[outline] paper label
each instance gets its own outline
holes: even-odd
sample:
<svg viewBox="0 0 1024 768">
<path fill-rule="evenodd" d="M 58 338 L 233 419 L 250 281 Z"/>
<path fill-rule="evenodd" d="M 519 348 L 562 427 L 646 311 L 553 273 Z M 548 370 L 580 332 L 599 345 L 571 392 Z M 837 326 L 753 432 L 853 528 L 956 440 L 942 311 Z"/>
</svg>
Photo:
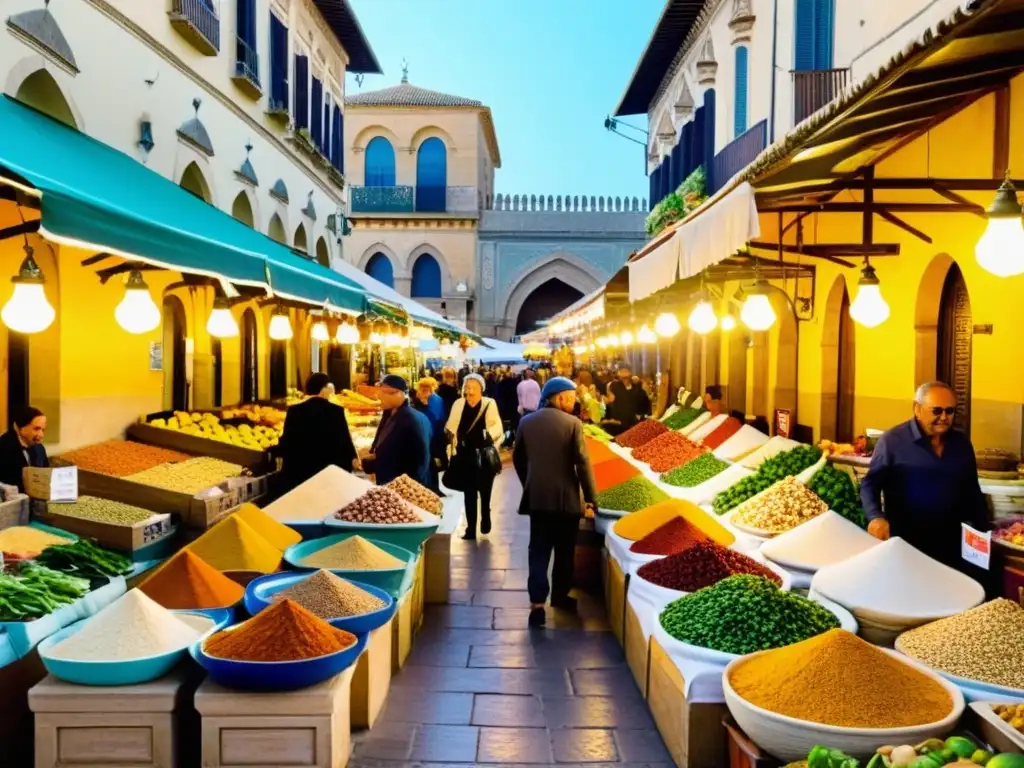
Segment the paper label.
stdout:
<svg viewBox="0 0 1024 768">
<path fill-rule="evenodd" d="M 50 501 L 57 502 L 75 502 L 78 498 L 78 485 L 77 466 L 51 468 L 50 477 Z"/>
<path fill-rule="evenodd" d="M 991 532 L 981 532 L 966 524 L 962 524 L 962 530 L 961 553 L 964 560 L 988 571 L 991 555 Z"/>
</svg>

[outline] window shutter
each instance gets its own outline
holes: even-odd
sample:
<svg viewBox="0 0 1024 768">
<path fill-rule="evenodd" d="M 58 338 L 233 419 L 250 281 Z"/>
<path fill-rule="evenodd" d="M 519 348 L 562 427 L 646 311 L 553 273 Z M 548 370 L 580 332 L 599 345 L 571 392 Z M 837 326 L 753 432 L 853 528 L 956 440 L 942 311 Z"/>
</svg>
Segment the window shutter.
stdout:
<svg viewBox="0 0 1024 768">
<path fill-rule="evenodd" d="M 295 72 L 294 94 L 295 124 L 297 129 L 304 128 L 309 129 L 309 89 L 308 57 L 296 55 L 294 64 Z"/>
<path fill-rule="evenodd" d="M 693 122 L 688 122 L 683 128 L 680 141 L 681 147 L 681 161 L 682 165 L 681 170 L 681 179 L 685 180 L 690 174 L 694 170 L 693 159 L 692 136 L 693 132 Z"/>
<path fill-rule="evenodd" d="M 316 146 L 322 148 L 323 144 L 323 131 L 322 108 L 323 94 L 322 83 L 320 79 L 314 76 L 312 79 L 311 98 L 311 124 L 310 131 L 313 142 Z"/>
<path fill-rule="evenodd" d="M 834 26 L 834 0 L 815 0 L 814 37 L 814 68 L 818 70 L 827 70 L 833 68 Z"/>
<path fill-rule="evenodd" d="M 271 107 L 275 109 L 287 108 L 288 99 L 288 28 L 272 13 L 270 19 L 271 86 L 270 97 Z"/>
<path fill-rule="evenodd" d="M 794 69 L 798 71 L 807 71 L 815 69 L 815 7 L 817 0 L 796 0 L 795 9 L 795 36 Z"/>
<path fill-rule="evenodd" d="M 701 106 L 695 110 L 695 115 L 692 124 L 693 128 L 692 135 L 692 170 L 705 163 L 704 150 L 704 139 L 705 107 Z"/>
<path fill-rule="evenodd" d="M 734 135 L 739 136 L 747 130 L 748 90 L 748 49 L 744 46 L 740 46 L 735 49 L 735 94 Z"/>
<path fill-rule="evenodd" d="M 678 188 L 683 178 L 682 149 L 682 144 L 681 140 L 682 134 L 680 130 L 680 134 L 677 138 L 677 144 L 673 149 L 671 154 L 672 170 L 672 174 L 671 187 L 673 191 Z"/>
<path fill-rule="evenodd" d="M 343 130 L 343 115 L 338 103 L 333 106 L 333 122 L 332 139 L 335 149 L 334 156 L 332 160 L 335 168 L 340 172 L 344 173 L 344 153 Z"/>
<path fill-rule="evenodd" d="M 657 196 L 657 169 L 649 173 L 649 191 L 648 198 L 649 210 L 652 210 L 658 201 Z"/>
<path fill-rule="evenodd" d="M 331 140 L 331 97 L 329 92 L 325 94 L 322 111 L 323 133 L 322 145 L 321 148 L 324 153 L 329 155 L 333 150 L 333 144 Z"/>
</svg>

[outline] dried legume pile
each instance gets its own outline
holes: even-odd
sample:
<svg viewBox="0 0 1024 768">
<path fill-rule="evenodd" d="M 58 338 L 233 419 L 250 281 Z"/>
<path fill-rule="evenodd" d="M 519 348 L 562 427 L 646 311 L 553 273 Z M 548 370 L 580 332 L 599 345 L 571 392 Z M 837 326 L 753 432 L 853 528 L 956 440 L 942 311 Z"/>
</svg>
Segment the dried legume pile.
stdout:
<svg viewBox="0 0 1024 768">
<path fill-rule="evenodd" d="M 683 465 L 670 470 L 661 476 L 661 481 L 677 487 L 695 487 L 700 485 L 728 468 L 729 464 L 719 459 L 710 453 L 704 453 Z"/>
<path fill-rule="evenodd" d="M 5 553 L 24 556 L 37 554 L 51 546 L 71 543 L 71 539 L 63 538 L 31 526 L 15 526 L 0 531 L 0 553 Z"/>
<path fill-rule="evenodd" d="M 840 626 L 838 618 L 825 608 L 805 598 L 781 590 L 769 580 L 759 576 L 743 574 L 728 577 L 714 585 L 687 595 L 669 604 L 660 615 L 661 626 L 673 638 L 692 645 L 740 655 L 796 643 Z"/>
<path fill-rule="evenodd" d="M 745 525 L 767 533 L 776 534 L 790 530 L 828 510 L 827 505 L 812 491 L 794 477 L 787 477 L 777 483 L 761 496 L 746 502 L 738 508 L 732 519 L 734 523 Z"/>
<path fill-rule="evenodd" d="M 625 447 L 634 448 L 641 445 L 670 430 L 662 423 L 654 419 L 648 419 L 640 422 L 631 428 L 622 433 L 615 438 L 616 443 Z"/>
<path fill-rule="evenodd" d="M 644 477 L 638 476 L 618 485 L 598 493 L 597 498 L 597 506 L 601 509 L 616 511 L 633 512 L 656 503 L 666 500 L 668 496 L 656 486 Z"/>
<path fill-rule="evenodd" d="M 901 728 L 934 723 L 946 717 L 952 711 L 952 699 L 943 686 L 927 675 L 850 633 L 840 629 L 833 629 L 818 636 L 741 661 L 730 671 L 729 684 L 741 698 L 762 709 L 806 721 L 849 728 Z"/>
<path fill-rule="evenodd" d="M 689 462 L 705 451 L 701 446 L 677 432 L 668 431 L 632 451 L 633 458 L 648 463 L 655 472 L 664 472 Z"/>
<path fill-rule="evenodd" d="M 591 424 L 584 424 L 584 431 L 585 435 L 599 441 L 606 443 L 612 441 L 612 436 L 599 426 Z"/>
<path fill-rule="evenodd" d="M 800 446 L 791 450 L 779 453 L 764 461 L 755 474 L 742 479 L 717 495 L 713 503 L 713 509 L 718 514 L 723 514 L 787 476 L 794 476 L 816 463 L 821 457 L 821 450 L 813 446 Z"/>
<path fill-rule="evenodd" d="M 715 450 L 736 433 L 743 425 L 737 418 L 729 417 L 702 440 L 702 445 L 711 450 Z"/>
<path fill-rule="evenodd" d="M 619 485 L 641 474 L 639 469 L 631 463 L 615 455 L 613 458 L 596 465 L 592 466 L 595 479 L 595 489 L 599 493 Z"/>
<path fill-rule="evenodd" d="M 189 459 L 188 455 L 164 448 L 131 441 L 113 440 L 81 448 L 63 454 L 59 457 L 83 470 L 114 476 L 121 477 L 137 473 L 165 463 L 183 462 Z"/>
<path fill-rule="evenodd" d="M 385 487 L 376 487 L 369 490 L 364 494 L 335 513 L 335 517 L 344 521 L 357 523 L 390 524 L 423 523 L 421 519 L 397 493 Z"/>
<path fill-rule="evenodd" d="M 385 601 L 326 570 L 320 570 L 273 596 L 272 603 L 287 599 L 292 600 L 322 619 L 331 619 L 365 614 L 378 610 L 386 605 Z"/>
<path fill-rule="evenodd" d="M 683 407 L 678 410 L 666 418 L 661 421 L 668 428 L 672 430 L 680 430 L 692 423 L 704 410 L 703 408 Z"/>
<path fill-rule="evenodd" d="M 345 570 L 384 570 L 405 567 L 405 562 L 370 542 L 360 536 L 352 536 L 334 544 L 314 552 L 302 560 L 302 564 L 309 567 Z"/>
<path fill-rule="evenodd" d="M 126 476 L 127 480 L 181 493 L 194 494 L 219 484 L 229 477 L 239 476 L 243 470 L 242 466 L 210 457 L 195 457 L 179 463 L 158 465 L 143 471 Z"/>
<path fill-rule="evenodd" d="M 782 580 L 775 572 L 742 553 L 727 549 L 713 542 L 698 542 L 678 553 L 645 564 L 638 569 L 637 574 L 653 584 L 677 591 L 695 592 L 736 574 L 750 574 L 763 577 L 781 586 Z"/>
<path fill-rule="evenodd" d="M 385 485 L 385 487 L 390 489 L 410 503 L 432 514 L 437 515 L 441 514 L 443 507 L 442 499 L 436 494 L 407 475 L 403 474 Z"/>
<path fill-rule="evenodd" d="M 1024 690 L 1024 609 L 1014 602 L 1003 598 L 999 598 L 957 615 L 935 621 L 903 633 L 896 639 L 896 649 L 929 666 L 955 676 L 1016 689 Z"/>
<path fill-rule="evenodd" d="M 832 510 L 838 514 L 863 528 L 867 527 L 867 522 L 864 511 L 861 505 L 858 492 L 850 475 L 846 472 L 835 467 L 831 464 L 827 464 L 814 474 L 808 485 L 827 505 Z"/>
<path fill-rule="evenodd" d="M 96 522 L 129 527 L 147 520 L 155 514 L 151 511 L 131 505 L 110 500 L 87 496 L 79 496 L 77 501 L 69 503 L 47 503 L 47 512 L 52 515 L 58 515 Z"/>
<path fill-rule="evenodd" d="M 643 538 L 633 543 L 630 547 L 630 551 L 637 554 L 658 555 L 673 555 L 683 551 L 699 543 L 710 541 L 708 535 L 681 517 L 676 517 L 664 524 Z"/>
</svg>

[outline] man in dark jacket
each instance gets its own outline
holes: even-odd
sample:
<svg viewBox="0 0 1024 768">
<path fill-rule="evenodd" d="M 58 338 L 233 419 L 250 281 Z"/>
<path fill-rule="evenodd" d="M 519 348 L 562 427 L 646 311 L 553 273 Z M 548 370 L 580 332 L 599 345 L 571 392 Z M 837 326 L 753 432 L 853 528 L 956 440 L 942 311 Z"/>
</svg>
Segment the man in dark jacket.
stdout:
<svg viewBox="0 0 1024 768">
<path fill-rule="evenodd" d="M 383 485 L 404 474 L 426 487 L 430 488 L 430 455 L 431 427 L 427 418 L 410 406 L 407 398 L 409 385 L 401 376 L 387 375 L 383 379 L 379 388 L 380 401 L 385 413 L 375 436 L 370 455 L 364 459 L 364 469 L 374 474 L 377 485 Z"/>
<path fill-rule="evenodd" d="M 0 438 L 0 483 L 17 487 L 24 493 L 23 469 L 27 467 L 49 467 L 49 462 L 43 443 L 46 426 L 46 417 L 39 409 L 28 406 L 23 406 L 15 409 L 11 417 L 10 427 Z"/>
<path fill-rule="evenodd" d="M 530 531 L 528 589 L 531 606 L 529 621 L 531 627 L 543 626 L 546 620 L 544 605 L 549 595 L 548 568 L 553 551 L 554 559 L 550 589 L 552 607 L 573 611 L 577 601 L 568 595 L 572 585 L 575 545 L 580 519 L 588 508 L 593 509 L 596 503 L 595 483 L 584 439 L 582 422 L 572 415 L 576 397 L 576 385 L 566 377 L 556 377 L 546 381 L 541 394 L 541 409 L 521 419 L 515 442 L 513 463 L 523 487 L 519 513 L 530 515 Z"/>
<path fill-rule="evenodd" d="M 330 381 L 326 373 L 313 373 L 307 381 L 305 391 L 309 399 L 288 408 L 283 432 L 277 451 L 283 460 L 281 493 L 286 493 L 315 475 L 330 465 L 336 465 L 347 471 L 352 470 L 357 455 L 348 427 L 344 409 L 329 401 Z"/>
</svg>

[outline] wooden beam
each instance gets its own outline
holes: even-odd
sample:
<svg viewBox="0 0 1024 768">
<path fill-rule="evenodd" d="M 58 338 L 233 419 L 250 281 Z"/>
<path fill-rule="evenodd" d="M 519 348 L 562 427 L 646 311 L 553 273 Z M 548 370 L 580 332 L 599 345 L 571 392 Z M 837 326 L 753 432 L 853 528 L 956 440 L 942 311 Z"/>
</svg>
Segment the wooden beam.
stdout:
<svg viewBox="0 0 1024 768">
<path fill-rule="evenodd" d="M 967 212 L 985 219 L 986 217 L 985 211 L 981 206 L 950 190 L 937 186 L 934 190 L 937 194 L 955 204 L 965 205 L 970 209 Z"/>
<path fill-rule="evenodd" d="M 980 210 L 980 206 L 969 202 L 965 203 L 902 203 L 888 202 L 875 204 L 873 208 L 876 212 L 883 209 L 890 212 L 899 213 L 973 213 Z M 775 206 L 770 205 L 760 208 L 761 212 L 776 211 L 790 212 L 853 213 L 863 213 L 866 205 L 862 202 L 837 203 L 833 202 L 826 202 L 814 204 L 787 203 Z"/>
<path fill-rule="evenodd" d="M 903 191 L 940 189 L 967 191 L 996 191 L 1003 180 L 1004 167 L 997 177 L 980 179 L 930 178 L 926 177 L 912 178 L 875 178 L 873 185 L 876 190 L 899 190 Z M 769 189 L 756 191 L 758 200 L 772 200 L 816 194 L 835 193 L 846 190 L 863 190 L 865 185 L 863 178 L 838 178 L 830 180 L 818 180 L 784 189 L 774 190 Z M 1024 179 L 1014 179 L 1013 183 L 1020 189 L 1024 189 Z"/>
<path fill-rule="evenodd" d="M 876 209 L 875 213 L 885 220 L 894 225 L 913 235 L 924 242 L 930 244 L 934 243 L 932 238 L 920 230 L 914 227 L 889 211 Z"/>
<path fill-rule="evenodd" d="M 9 227 L 0 230 L 0 241 L 39 231 L 41 220 L 36 220 L 28 221 Z"/>
<path fill-rule="evenodd" d="M 869 246 L 873 244 L 873 215 L 875 210 L 874 205 L 874 166 L 869 166 L 864 169 L 865 186 L 863 203 L 864 209 L 862 220 L 862 245 Z"/>
<path fill-rule="evenodd" d="M 141 271 L 156 271 L 164 269 L 162 268 L 147 264 L 133 263 L 126 262 L 121 264 L 96 271 L 102 285 L 108 282 L 111 277 L 131 271 L 133 269 L 137 269 Z"/>
<path fill-rule="evenodd" d="M 105 252 L 101 252 L 80 261 L 81 266 L 86 267 L 92 266 L 109 258 L 114 258 L 113 255 Z"/>
</svg>

